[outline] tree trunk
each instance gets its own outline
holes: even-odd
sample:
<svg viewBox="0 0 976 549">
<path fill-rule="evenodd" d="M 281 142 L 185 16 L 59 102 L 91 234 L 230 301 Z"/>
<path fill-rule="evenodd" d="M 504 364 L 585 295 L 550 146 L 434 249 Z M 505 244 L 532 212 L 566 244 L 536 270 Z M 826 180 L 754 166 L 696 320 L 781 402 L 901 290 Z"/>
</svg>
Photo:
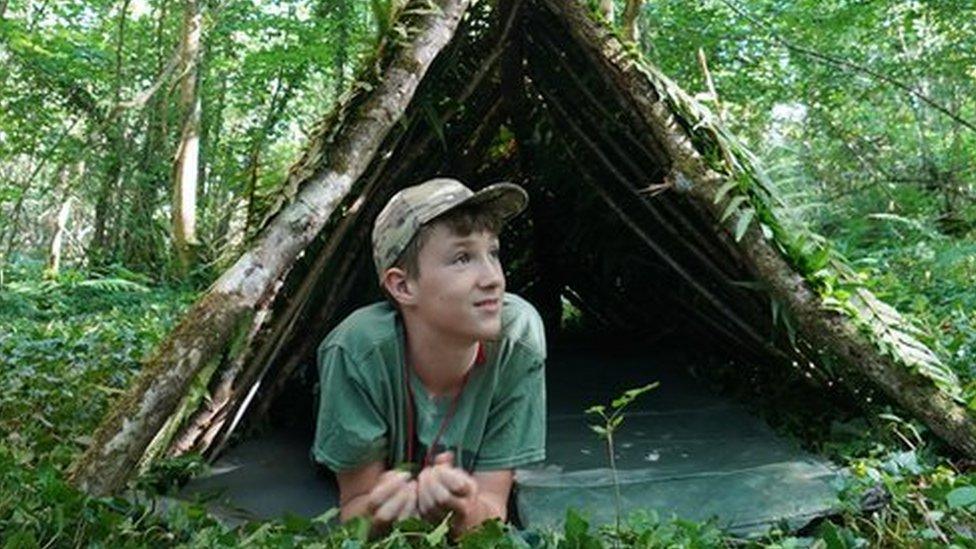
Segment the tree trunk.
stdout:
<svg viewBox="0 0 976 549">
<path fill-rule="evenodd" d="M 48 267 L 47 274 L 52 277 L 57 277 L 59 273 L 62 252 L 63 238 L 70 212 L 72 199 L 70 192 L 70 183 L 71 177 L 69 165 L 64 165 L 60 171 L 61 187 L 61 192 L 63 197 L 56 220 L 52 238 L 49 250 Z"/>
<path fill-rule="evenodd" d="M 100 184 L 96 200 L 94 215 L 95 215 L 91 251 L 97 263 L 106 262 L 110 260 L 114 243 L 109 217 L 116 204 L 115 191 L 118 187 L 122 172 L 121 158 L 118 156 L 120 148 L 117 144 L 122 141 L 116 128 L 109 129 L 109 164 Z"/>
<path fill-rule="evenodd" d="M 137 231 L 127 239 L 123 252 L 124 261 L 129 264 L 156 271 L 163 266 L 159 264 L 160 252 L 166 247 L 160 244 L 153 222 L 153 214 L 156 209 L 159 196 L 158 188 L 169 181 L 168 170 L 162 169 L 164 165 L 168 168 L 168 162 L 163 151 L 165 136 L 161 134 L 162 122 L 161 118 L 166 114 L 160 107 L 165 107 L 165 95 L 157 92 L 148 100 L 145 110 L 145 123 L 142 134 L 143 140 L 133 182 L 135 186 L 129 208 L 131 221 Z M 157 8 L 155 37 L 156 63 L 156 73 L 161 75 L 164 65 L 162 42 L 162 29 L 166 11 L 164 3 Z"/>
<path fill-rule="evenodd" d="M 173 242 L 181 274 L 186 274 L 193 260 L 193 249 L 196 245 L 196 200 L 199 172 L 200 132 L 202 112 L 202 105 L 198 87 L 201 35 L 202 13 L 200 0 L 185 0 L 182 36 L 181 67 L 182 71 L 180 103 L 183 123 L 173 168 L 173 197 L 172 210 Z"/>
<path fill-rule="evenodd" d="M 337 49 L 334 57 L 333 66 L 333 71 L 335 80 L 334 85 L 334 97 L 339 98 L 344 89 L 346 68 L 348 63 L 349 41 L 349 31 L 351 12 L 351 3 L 347 1 L 341 1 L 336 3 L 333 9 L 332 15 L 335 19 L 337 27 L 337 34 L 335 43 Z M 323 0 L 323 3 L 328 2 L 328 0 Z"/>
<path fill-rule="evenodd" d="M 120 208 L 118 197 L 124 171 L 125 133 L 123 117 L 117 117 L 115 121 L 108 126 L 105 133 L 108 151 L 109 165 L 98 191 L 95 208 L 94 232 L 92 242 L 92 247 L 98 262 L 104 262 L 114 257 L 115 249 L 118 242 L 119 226 L 113 226 L 109 219 L 112 212 Z M 115 50 L 114 101 L 117 106 L 121 101 L 121 92 L 123 80 L 123 55 L 127 14 L 131 0 L 124 0 L 120 8 Z M 101 113 L 94 104 L 85 108 L 93 119 L 99 122 L 102 118 Z"/>
<path fill-rule="evenodd" d="M 117 492 L 132 475 L 146 448 L 172 416 L 199 371 L 235 347 L 234 335 L 253 332 L 252 320 L 273 300 L 277 285 L 309 242 L 316 237 L 336 208 L 368 166 L 388 133 L 398 122 L 435 57 L 451 39 L 470 0 L 436 0 L 438 10 L 429 10 L 412 21 L 411 42 L 393 44 L 389 62 L 371 91 L 361 89 L 349 104 L 356 107 L 344 117 L 336 119 L 337 130 L 317 133 L 301 161 L 292 169 L 289 187 L 297 189 L 295 197 L 272 218 L 247 252 L 212 285 L 150 358 L 139 378 L 114 406 L 95 433 L 93 443 L 71 468 L 71 480 L 80 488 L 95 496 Z"/>
<path fill-rule="evenodd" d="M 835 357 L 844 374 L 841 380 L 856 392 L 858 380 L 866 378 L 894 402 L 922 421 L 938 436 L 959 451 L 971 457 L 976 457 L 976 419 L 961 405 L 929 379 L 918 373 L 911 364 L 921 354 L 932 353 L 916 342 L 906 342 L 896 327 L 900 320 L 893 310 L 878 312 L 879 302 L 865 290 L 852 305 L 871 311 L 870 326 L 862 327 L 849 317 L 826 309 L 820 296 L 813 291 L 805 279 L 794 270 L 773 244 L 762 235 L 757 223 L 752 223 L 738 243 L 755 277 L 768 285 L 771 298 L 783 303 L 794 319 L 797 333 L 802 333 L 814 349 L 821 349 Z M 714 198 L 727 178 L 711 169 L 695 147 L 690 137 L 645 71 L 626 59 L 622 44 L 591 20 L 578 3 L 559 0 L 543 0 L 549 9 L 564 21 L 597 72 L 614 87 L 624 92 L 630 106 L 638 112 L 647 125 L 647 138 L 663 145 L 670 161 L 672 174 L 688 182 L 681 191 L 719 220 L 729 199 L 715 203 Z M 865 333 L 866 329 L 875 333 L 875 338 L 882 338 L 894 348 L 883 351 Z M 723 224 L 730 237 L 739 215 L 734 215 Z M 888 339 L 893 331 L 898 340 L 893 342 Z"/>
<path fill-rule="evenodd" d="M 601 13 L 608 23 L 613 24 L 614 20 L 614 0 L 600 0 L 599 9 Z"/>
<path fill-rule="evenodd" d="M 255 219 L 257 207 L 256 202 L 256 196 L 261 164 L 261 157 L 267 137 L 280 120 L 291 97 L 294 87 L 287 77 L 279 71 L 275 87 L 270 98 L 267 112 L 260 126 L 255 129 L 252 137 L 248 163 L 248 170 L 247 203 L 243 235 L 246 239 L 252 227 L 260 219 Z"/>
<path fill-rule="evenodd" d="M 63 238 L 70 212 L 71 206 L 73 198 L 69 196 L 62 204 L 57 217 L 55 231 L 51 242 L 48 266 L 48 274 L 53 277 L 58 277 L 61 262 Z"/>
<path fill-rule="evenodd" d="M 622 31 L 624 38 L 636 44 L 640 42 L 639 29 L 638 24 L 640 13 L 644 0 L 627 0 L 621 23 Z"/>
</svg>

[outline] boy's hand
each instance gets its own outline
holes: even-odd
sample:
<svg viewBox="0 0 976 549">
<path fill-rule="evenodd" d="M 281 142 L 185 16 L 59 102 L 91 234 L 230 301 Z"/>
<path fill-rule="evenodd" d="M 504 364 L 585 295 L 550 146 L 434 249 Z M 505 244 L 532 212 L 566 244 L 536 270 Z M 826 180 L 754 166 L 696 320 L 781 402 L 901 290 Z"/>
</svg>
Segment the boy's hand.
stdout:
<svg viewBox="0 0 976 549">
<path fill-rule="evenodd" d="M 368 495 L 367 510 L 372 519 L 374 529 L 384 529 L 394 522 L 413 516 L 418 516 L 417 509 L 417 481 L 412 480 L 408 472 L 390 470 L 383 473 L 375 486 Z"/>
<path fill-rule="evenodd" d="M 417 481 L 417 507 L 421 517 L 432 523 L 439 523 L 450 510 L 454 512 L 454 522 L 462 524 L 467 522 L 466 518 L 478 505 L 478 485 L 474 478 L 462 469 L 453 466 L 453 452 L 443 452 L 435 458 L 434 465 L 426 468 L 419 475 Z"/>
</svg>

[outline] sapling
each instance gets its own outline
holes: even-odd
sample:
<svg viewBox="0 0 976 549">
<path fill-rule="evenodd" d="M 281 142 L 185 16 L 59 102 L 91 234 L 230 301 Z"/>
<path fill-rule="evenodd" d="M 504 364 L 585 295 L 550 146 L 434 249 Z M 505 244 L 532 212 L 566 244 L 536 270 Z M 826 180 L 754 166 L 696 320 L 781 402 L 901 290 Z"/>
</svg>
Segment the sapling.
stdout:
<svg viewBox="0 0 976 549">
<path fill-rule="evenodd" d="M 626 391 L 611 402 L 609 413 L 605 405 L 594 405 L 584 411 L 588 414 L 598 415 L 603 421 L 603 425 L 591 424 L 590 428 L 606 441 L 608 455 L 614 489 L 616 512 L 616 529 L 619 534 L 622 511 L 621 495 L 615 459 L 614 435 L 621 426 L 625 416 L 625 409 L 640 396 L 658 386 L 660 382 L 652 382 L 642 387 L 631 389 Z"/>
</svg>

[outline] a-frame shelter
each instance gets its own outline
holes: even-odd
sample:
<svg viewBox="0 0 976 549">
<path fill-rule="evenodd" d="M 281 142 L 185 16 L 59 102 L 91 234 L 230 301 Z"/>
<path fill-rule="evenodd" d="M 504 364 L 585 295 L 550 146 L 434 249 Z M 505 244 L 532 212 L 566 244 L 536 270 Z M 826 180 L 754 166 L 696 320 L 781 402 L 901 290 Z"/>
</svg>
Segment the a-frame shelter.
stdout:
<svg viewBox="0 0 976 549">
<path fill-rule="evenodd" d="M 196 451 L 215 457 L 241 422 L 267 414 L 290 379 L 309 365 L 321 338 L 353 308 L 379 298 L 369 254 L 370 224 L 384 203 L 396 190 L 436 175 L 454 175 L 475 187 L 499 180 L 519 181 L 530 192 L 530 211 L 511 227 L 504 240 L 510 289 L 532 300 L 552 330 L 558 326 L 564 300 L 573 304 L 589 320 L 640 342 L 675 333 L 715 345 L 731 356 L 807 378 L 813 391 L 839 385 L 856 398 L 872 393 L 918 418 L 955 450 L 976 458 L 976 423 L 960 400 L 958 380 L 896 311 L 874 297 L 824 241 L 777 217 L 776 191 L 750 153 L 709 113 L 575 0 L 430 0 L 408 2 L 374 62 L 317 130 L 283 186 L 280 200 L 247 251 L 201 296 L 149 360 L 135 383 L 115 404 L 71 472 L 74 483 L 94 495 L 116 492 L 153 458 Z"/>
</svg>

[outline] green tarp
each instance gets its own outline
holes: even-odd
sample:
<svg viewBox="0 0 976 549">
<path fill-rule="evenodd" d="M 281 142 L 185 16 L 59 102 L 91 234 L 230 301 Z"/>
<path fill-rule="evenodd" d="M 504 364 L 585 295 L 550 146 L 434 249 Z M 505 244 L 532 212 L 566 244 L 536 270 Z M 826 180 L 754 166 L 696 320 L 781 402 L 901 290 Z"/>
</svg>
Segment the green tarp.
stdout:
<svg viewBox="0 0 976 549">
<path fill-rule="evenodd" d="M 696 520 L 716 518 L 719 525 L 739 534 L 759 533 L 780 522 L 792 530 L 836 508 L 840 473 L 823 460 L 798 448 L 794 442 L 776 435 L 762 420 L 748 413 L 743 406 L 709 392 L 687 372 L 696 364 L 677 351 L 609 357 L 604 353 L 582 352 L 556 354 L 548 363 L 549 424 L 546 468 L 518 473 L 518 508 L 521 521 L 528 527 L 560 526 L 568 506 L 576 509 L 596 523 L 610 523 L 616 519 L 615 497 L 605 441 L 588 427 L 599 419 L 582 413 L 589 405 L 606 403 L 625 390 L 657 380 L 661 385 L 632 404 L 615 438 L 615 454 L 624 516 L 636 511 L 653 512 L 663 519 L 672 516 Z"/>
<path fill-rule="evenodd" d="M 698 520 L 716 517 L 720 525 L 740 535 L 761 532 L 780 521 L 793 529 L 835 508 L 839 473 L 823 460 L 799 449 L 793 442 L 775 435 L 764 423 L 741 406 L 711 393 L 687 373 L 690 360 L 673 351 L 624 356 L 592 351 L 555 353 L 547 363 L 549 424 L 547 446 L 548 462 L 541 468 L 518 471 L 517 512 L 524 527 L 561 527 L 567 507 L 573 507 L 597 523 L 610 523 L 615 517 L 614 491 L 604 442 L 587 426 L 595 420 L 582 412 L 588 405 L 606 402 L 624 390 L 657 380 L 662 384 L 633 404 L 616 438 L 617 462 L 624 512 L 653 511 L 663 518 L 674 516 Z M 314 518 L 337 504 L 334 482 L 317 472 L 308 460 L 311 432 L 282 431 L 248 440 L 226 452 L 214 465 L 210 473 L 189 483 L 181 493 L 184 498 L 208 496 L 213 511 L 230 521 L 276 517 L 289 513 Z"/>
</svg>

